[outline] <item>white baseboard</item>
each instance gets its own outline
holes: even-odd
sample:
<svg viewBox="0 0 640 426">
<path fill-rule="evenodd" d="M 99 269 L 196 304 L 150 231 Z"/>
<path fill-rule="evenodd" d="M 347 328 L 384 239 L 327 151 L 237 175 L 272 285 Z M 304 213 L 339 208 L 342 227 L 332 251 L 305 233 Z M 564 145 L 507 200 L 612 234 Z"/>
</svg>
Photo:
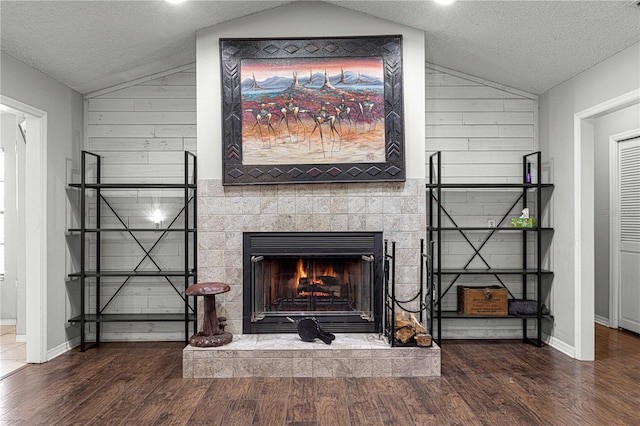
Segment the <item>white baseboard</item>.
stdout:
<svg viewBox="0 0 640 426">
<path fill-rule="evenodd" d="M 47 351 L 47 362 L 66 352 L 80 344 L 80 338 L 79 336 L 65 342 L 58 346 Z"/>
<path fill-rule="evenodd" d="M 545 336 L 545 341 L 548 345 L 557 350 L 569 356 L 570 357 L 575 359 L 575 348 L 572 346 L 552 336 Z"/>
<path fill-rule="evenodd" d="M 17 320 L 15 319 L 0 319 L 0 326 L 8 326 L 15 325 L 17 324 Z"/>
<path fill-rule="evenodd" d="M 610 322 L 609 318 L 607 318 L 597 315 L 595 315 L 595 322 L 606 327 L 610 327 Z"/>
<path fill-rule="evenodd" d="M 22 334 L 20 335 L 16 335 L 15 340 L 16 342 L 25 343 L 27 342 L 27 338 L 26 334 Z"/>
</svg>

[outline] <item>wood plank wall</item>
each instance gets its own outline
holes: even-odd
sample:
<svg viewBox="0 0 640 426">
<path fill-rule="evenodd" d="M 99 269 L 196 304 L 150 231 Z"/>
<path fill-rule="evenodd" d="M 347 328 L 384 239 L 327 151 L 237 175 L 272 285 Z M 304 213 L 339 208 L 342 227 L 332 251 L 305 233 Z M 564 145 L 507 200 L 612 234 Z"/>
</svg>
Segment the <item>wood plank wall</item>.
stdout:
<svg viewBox="0 0 640 426">
<path fill-rule="evenodd" d="M 182 163 L 184 150 L 196 152 L 196 96 L 195 67 L 187 70 L 103 94 L 96 97 L 87 99 L 87 150 L 104 155 L 103 176 L 111 182 L 181 182 L 183 168 Z"/>
<path fill-rule="evenodd" d="M 537 101 L 536 96 L 494 85 L 469 76 L 453 75 L 427 65 L 426 70 L 426 142 L 427 164 L 429 155 L 436 151 L 442 151 L 443 179 L 449 183 L 467 182 L 476 179 L 482 182 L 509 182 L 518 183 L 522 181 L 522 155 L 527 154 L 537 149 Z"/>
</svg>

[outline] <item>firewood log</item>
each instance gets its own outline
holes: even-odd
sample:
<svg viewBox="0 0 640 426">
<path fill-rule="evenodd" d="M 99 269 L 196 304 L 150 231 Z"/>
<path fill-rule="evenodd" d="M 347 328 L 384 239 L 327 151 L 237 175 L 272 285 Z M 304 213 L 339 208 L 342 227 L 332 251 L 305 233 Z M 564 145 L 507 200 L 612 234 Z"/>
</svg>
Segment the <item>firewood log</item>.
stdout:
<svg viewBox="0 0 640 426">
<path fill-rule="evenodd" d="M 422 347 L 426 347 L 431 346 L 432 342 L 432 337 L 430 334 L 422 333 L 420 334 L 416 334 L 414 337 L 415 340 L 417 345 Z"/>
<path fill-rule="evenodd" d="M 403 343 L 407 343 L 414 337 L 415 333 L 415 332 L 412 327 L 406 326 L 408 327 L 403 327 L 397 330 L 394 335 L 396 339 Z"/>
<path fill-rule="evenodd" d="M 412 325 L 409 321 L 405 320 L 402 320 L 398 321 L 398 319 L 395 323 L 395 329 L 397 330 L 404 327 L 412 327 Z"/>
<path fill-rule="evenodd" d="M 409 316 L 409 320 L 413 327 L 416 333 L 426 333 L 426 329 L 418 320 L 412 312 Z"/>
</svg>

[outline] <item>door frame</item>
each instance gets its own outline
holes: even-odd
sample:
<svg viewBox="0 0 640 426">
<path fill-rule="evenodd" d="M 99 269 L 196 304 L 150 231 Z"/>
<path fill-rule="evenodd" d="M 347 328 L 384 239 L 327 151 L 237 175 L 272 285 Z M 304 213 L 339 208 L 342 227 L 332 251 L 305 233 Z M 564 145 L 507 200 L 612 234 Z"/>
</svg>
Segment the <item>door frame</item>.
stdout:
<svg viewBox="0 0 640 426">
<path fill-rule="evenodd" d="M 593 179 L 594 161 L 594 119 L 625 108 L 640 103 L 640 88 L 634 90 L 576 113 L 574 119 L 574 254 L 574 357 L 579 360 L 591 361 L 595 359 L 595 332 L 594 328 L 595 308 L 595 269 L 594 265 L 595 253 L 595 214 L 593 209 L 595 186 Z"/>
<path fill-rule="evenodd" d="M 609 262 L 610 266 L 609 283 L 609 328 L 619 328 L 620 310 L 620 261 L 619 251 L 620 245 L 620 235 L 619 231 L 620 227 L 620 203 L 619 190 L 620 186 L 618 169 L 619 165 L 618 144 L 623 141 L 640 137 L 640 128 L 638 128 L 610 136 L 609 141 L 609 154 L 610 162 L 609 177 L 610 181 L 609 204 L 610 245 Z"/>
<path fill-rule="evenodd" d="M 26 362 L 31 363 L 47 362 L 47 186 L 47 113 L 41 110 L 6 96 L 0 94 L 0 109 L 19 116 L 25 115 L 27 123 L 25 166 L 28 171 L 25 175 L 25 223 L 30 224 L 25 230 L 25 247 L 32 265 L 26 268 L 25 284 L 26 288 Z"/>
</svg>

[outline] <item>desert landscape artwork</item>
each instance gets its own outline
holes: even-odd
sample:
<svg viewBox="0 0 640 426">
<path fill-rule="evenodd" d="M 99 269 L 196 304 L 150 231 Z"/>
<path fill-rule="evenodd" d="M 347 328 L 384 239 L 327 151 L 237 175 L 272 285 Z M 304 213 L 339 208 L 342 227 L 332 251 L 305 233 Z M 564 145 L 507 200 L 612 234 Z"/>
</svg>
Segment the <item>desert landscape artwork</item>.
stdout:
<svg viewBox="0 0 640 426">
<path fill-rule="evenodd" d="M 353 163 L 380 162 L 385 160 L 384 103 L 384 86 L 383 63 L 381 58 L 340 58 L 326 59 L 305 58 L 278 61 L 254 59 L 241 61 L 242 99 L 242 162 L 246 165 L 271 164 Z"/>
<path fill-rule="evenodd" d="M 405 175 L 403 113 L 402 37 L 394 35 L 296 39 L 220 39 L 222 97 L 223 185 L 285 183 L 387 181 L 404 181 Z"/>
</svg>

